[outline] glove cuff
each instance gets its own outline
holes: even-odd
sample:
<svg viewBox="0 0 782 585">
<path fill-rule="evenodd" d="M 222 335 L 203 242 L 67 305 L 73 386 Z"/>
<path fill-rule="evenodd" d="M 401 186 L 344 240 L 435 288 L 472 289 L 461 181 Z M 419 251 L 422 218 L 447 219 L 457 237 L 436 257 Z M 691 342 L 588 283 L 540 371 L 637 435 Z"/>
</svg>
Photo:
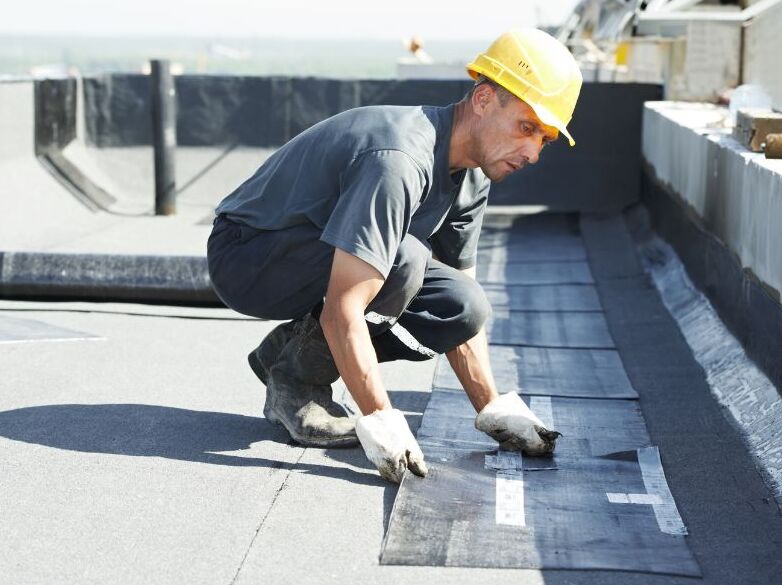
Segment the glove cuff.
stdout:
<svg viewBox="0 0 782 585">
<path fill-rule="evenodd" d="M 478 414 L 478 416 L 487 413 L 500 411 L 505 412 L 512 412 L 519 407 L 520 403 L 522 408 L 526 409 L 526 406 L 519 395 L 513 391 L 508 393 L 502 394 L 488 403 Z"/>
<path fill-rule="evenodd" d="M 368 415 L 364 415 L 358 418 L 357 422 L 365 418 L 365 422 L 373 421 L 377 421 L 385 426 L 398 427 L 402 424 L 407 425 L 406 421 L 403 414 L 400 410 L 392 408 L 393 409 L 385 409 L 377 410 Z"/>
</svg>

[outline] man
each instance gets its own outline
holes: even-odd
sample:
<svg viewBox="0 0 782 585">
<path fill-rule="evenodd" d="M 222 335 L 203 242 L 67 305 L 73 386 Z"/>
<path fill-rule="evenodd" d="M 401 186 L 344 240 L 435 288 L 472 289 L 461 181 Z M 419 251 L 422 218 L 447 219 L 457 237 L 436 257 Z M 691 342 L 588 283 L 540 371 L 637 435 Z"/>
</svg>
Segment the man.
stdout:
<svg viewBox="0 0 782 585">
<path fill-rule="evenodd" d="M 573 143 L 567 129 L 581 86 L 581 75 L 570 52 L 550 35 L 533 28 L 504 33 L 467 68 L 477 84 L 461 102 L 442 108 L 377 106 L 346 111 L 311 127 L 280 148 L 258 171 L 220 204 L 208 248 L 209 273 L 220 299 L 237 311 L 263 319 L 292 319 L 273 330 L 249 356 L 250 367 L 267 387 L 264 415 L 271 421 L 281 423 L 299 444 L 320 446 L 348 446 L 359 441 L 384 478 L 398 483 L 407 469 L 420 476 L 426 475 L 425 459 L 401 412 L 392 407 L 379 374 L 378 362 L 400 359 L 423 360 L 444 352 L 477 412 L 476 427 L 498 440 L 502 447 L 537 455 L 552 453 L 558 433 L 545 427 L 513 391 L 499 396 L 491 372 L 484 324 L 491 309 L 474 277 L 478 238 L 490 183 L 537 161 L 542 148 L 563 133 Z M 362 414 L 356 421 L 332 400 L 331 385 L 341 375 Z"/>
</svg>

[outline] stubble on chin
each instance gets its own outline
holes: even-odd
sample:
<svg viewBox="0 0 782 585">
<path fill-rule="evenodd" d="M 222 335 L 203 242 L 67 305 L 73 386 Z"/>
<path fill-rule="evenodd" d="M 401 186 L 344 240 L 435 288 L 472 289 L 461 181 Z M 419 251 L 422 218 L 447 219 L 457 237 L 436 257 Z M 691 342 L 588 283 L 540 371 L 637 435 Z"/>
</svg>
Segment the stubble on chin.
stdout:
<svg viewBox="0 0 782 585">
<path fill-rule="evenodd" d="M 505 172 L 499 169 L 495 166 L 496 167 L 480 167 L 486 177 L 493 183 L 498 183 L 505 179 L 510 173 Z"/>
</svg>

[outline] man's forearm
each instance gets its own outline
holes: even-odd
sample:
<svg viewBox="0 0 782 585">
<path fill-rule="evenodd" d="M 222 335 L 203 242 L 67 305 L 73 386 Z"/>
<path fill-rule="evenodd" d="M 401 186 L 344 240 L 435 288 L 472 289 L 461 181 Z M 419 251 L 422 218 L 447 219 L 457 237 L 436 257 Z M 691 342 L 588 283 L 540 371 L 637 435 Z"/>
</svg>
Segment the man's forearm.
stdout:
<svg viewBox="0 0 782 585">
<path fill-rule="evenodd" d="M 498 396 L 490 365 L 487 338 L 485 328 L 481 328 L 480 332 L 471 339 L 453 349 L 446 354 L 450 364 L 475 408 L 479 412 L 493 399 Z"/>
<path fill-rule="evenodd" d="M 391 404 L 381 378 L 376 355 L 363 314 L 354 315 L 341 311 L 324 311 L 321 317 L 321 325 L 338 369 L 350 393 L 362 413 L 366 415 L 381 409 L 391 408 Z"/>
</svg>

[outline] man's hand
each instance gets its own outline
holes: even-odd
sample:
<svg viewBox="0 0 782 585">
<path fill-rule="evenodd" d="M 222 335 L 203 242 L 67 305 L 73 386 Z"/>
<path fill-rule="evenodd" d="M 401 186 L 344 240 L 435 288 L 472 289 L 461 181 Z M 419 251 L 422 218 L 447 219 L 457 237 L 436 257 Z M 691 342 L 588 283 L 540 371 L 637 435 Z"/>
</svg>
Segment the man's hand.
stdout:
<svg viewBox="0 0 782 585">
<path fill-rule="evenodd" d="M 475 420 L 475 428 L 488 434 L 500 443 L 501 448 L 508 450 L 516 450 L 532 456 L 547 456 L 552 454 L 556 445 L 556 439 L 561 436 L 559 432 L 547 429 L 540 420 L 521 399 L 515 392 L 501 395 L 493 400 L 480 411 Z"/>
<path fill-rule="evenodd" d="M 385 409 L 360 417 L 356 425 L 356 432 L 368 458 L 378 469 L 382 477 L 391 482 L 400 483 L 406 469 L 421 477 L 425 477 L 428 471 L 425 463 L 423 454 L 406 421 L 403 414 L 397 409 Z"/>
</svg>

